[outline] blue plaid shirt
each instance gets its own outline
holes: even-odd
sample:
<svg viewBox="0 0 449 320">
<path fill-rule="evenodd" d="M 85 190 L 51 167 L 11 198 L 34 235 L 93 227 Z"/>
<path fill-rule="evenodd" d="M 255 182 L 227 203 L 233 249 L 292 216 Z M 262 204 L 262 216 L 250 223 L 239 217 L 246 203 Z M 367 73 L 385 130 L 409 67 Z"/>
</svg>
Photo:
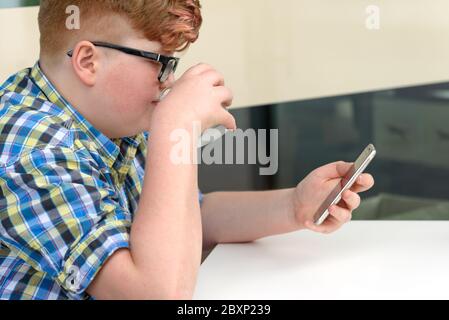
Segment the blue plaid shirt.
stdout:
<svg viewBox="0 0 449 320">
<path fill-rule="evenodd" d="M 111 140 L 96 129 L 59 94 L 37 64 L 32 68 L 26 69 L 10 77 L 0 88 L 0 299 L 91 299 L 86 290 L 103 264 L 117 249 L 129 247 L 129 232 L 138 204 L 143 182 L 148 133 L 144 132 L 136 136 Z"/>
</svg>

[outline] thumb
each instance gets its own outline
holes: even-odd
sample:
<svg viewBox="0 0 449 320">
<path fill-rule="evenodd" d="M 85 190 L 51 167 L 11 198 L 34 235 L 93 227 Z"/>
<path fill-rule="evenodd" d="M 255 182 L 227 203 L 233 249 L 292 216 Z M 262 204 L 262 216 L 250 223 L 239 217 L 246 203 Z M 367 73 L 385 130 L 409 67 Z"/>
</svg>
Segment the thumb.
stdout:
<svg viewBox="0 0 449 320">
<path fill-rule="evenodd" d="M 237 128 L 236 121 L 233 115 L 227 111 L 228 110 L 223 109 L 223 115 L 221 118 L 220 124 L 227 128 L 226 129 L 234 131 Z"/>
<path fill-rule="evenodd" d="M 345 177 L 349 171 L 353 166 L 353 163 L 350 163 L 342 161 L 338 161 L 338 162 L 331 163 L 326 165 L 322 167 L 321 175 L 329 179 Z"/>
</svg>

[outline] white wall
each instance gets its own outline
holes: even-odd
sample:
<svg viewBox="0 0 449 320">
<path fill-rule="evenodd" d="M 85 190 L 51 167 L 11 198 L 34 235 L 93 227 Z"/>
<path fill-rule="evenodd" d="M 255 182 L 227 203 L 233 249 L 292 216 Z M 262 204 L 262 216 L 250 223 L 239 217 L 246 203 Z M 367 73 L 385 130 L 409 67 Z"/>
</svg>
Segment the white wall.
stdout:
<svg viewBox="0 0 449 320">
<path fill-rule="evenodd" d="M 364 91 L 407 85 L 429 83 L 449 80 L 449 0 L 425 0 L 368 1 L 360 0 L 203 0 L 204 26 L 199 40 L 182 59 L 181 72 L 188 66 L 201 61 L 212 64 L 224 74 L 228 85 L 234 90 L 236 107 Z M 0 27 L 2 39 L 0 43 L 0 80 L 13 71 L 32 64 L 38 55 L 37 8 L 32 8 L 0 10 Z M 367 16 L 366 7 L 373 4 L 380 6 L 381 20 L 380 31 L 367 30 L 365 23 Z"/>
</svg>

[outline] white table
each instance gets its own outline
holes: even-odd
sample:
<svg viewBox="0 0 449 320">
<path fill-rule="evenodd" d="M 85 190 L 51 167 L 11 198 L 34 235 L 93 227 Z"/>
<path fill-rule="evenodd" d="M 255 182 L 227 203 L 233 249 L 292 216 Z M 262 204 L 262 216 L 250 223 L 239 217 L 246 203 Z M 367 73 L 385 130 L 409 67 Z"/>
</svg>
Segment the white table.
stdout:
<svg viewBox="0 0 449 320">
<path fill-rule="evenodd" d="M 303 231 L 266 238 L 249 244 L 230 244 L 218 245 L 201 266 L 194 299 L 348 299 L 449 299 L 449 221 L 413 221 L 405 222 L 383 221 L 356 221 L 348 224 L 338 231 L 330 235 L 324 235 Z"/>
</svg>

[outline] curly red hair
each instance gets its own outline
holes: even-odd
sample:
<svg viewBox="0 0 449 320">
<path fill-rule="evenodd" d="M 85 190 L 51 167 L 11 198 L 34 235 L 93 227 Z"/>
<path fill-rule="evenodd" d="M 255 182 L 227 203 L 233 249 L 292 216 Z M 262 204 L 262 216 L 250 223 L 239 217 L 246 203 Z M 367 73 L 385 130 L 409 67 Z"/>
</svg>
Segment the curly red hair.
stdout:
<svg viewBox="0 0 449 320">
<path fill-rule="evenodd" d="M 148 40 L 160 42 L 163 50 L 168 52 L 181 51 L 197 40 L 202 21 L 200 0 L 75 0 L 41 0 L 38 20 L 41 37 L 41 52 L 50 55 L 58 53 L 62 50 L 66 50 L 76 36 L 83 32 L 83 28 L 93 28 L 98 32 L 108 32 L 107 24 L 99 26 L 102 17 L 106 17 L 111 14 L 116 14 L 128 19 L 133 29 L 142 33 Z M 67 15 L 66 8 L 75 5 L 80 9 L 81 30 L 67 30 L 66 25 Z"/>
</svg>

